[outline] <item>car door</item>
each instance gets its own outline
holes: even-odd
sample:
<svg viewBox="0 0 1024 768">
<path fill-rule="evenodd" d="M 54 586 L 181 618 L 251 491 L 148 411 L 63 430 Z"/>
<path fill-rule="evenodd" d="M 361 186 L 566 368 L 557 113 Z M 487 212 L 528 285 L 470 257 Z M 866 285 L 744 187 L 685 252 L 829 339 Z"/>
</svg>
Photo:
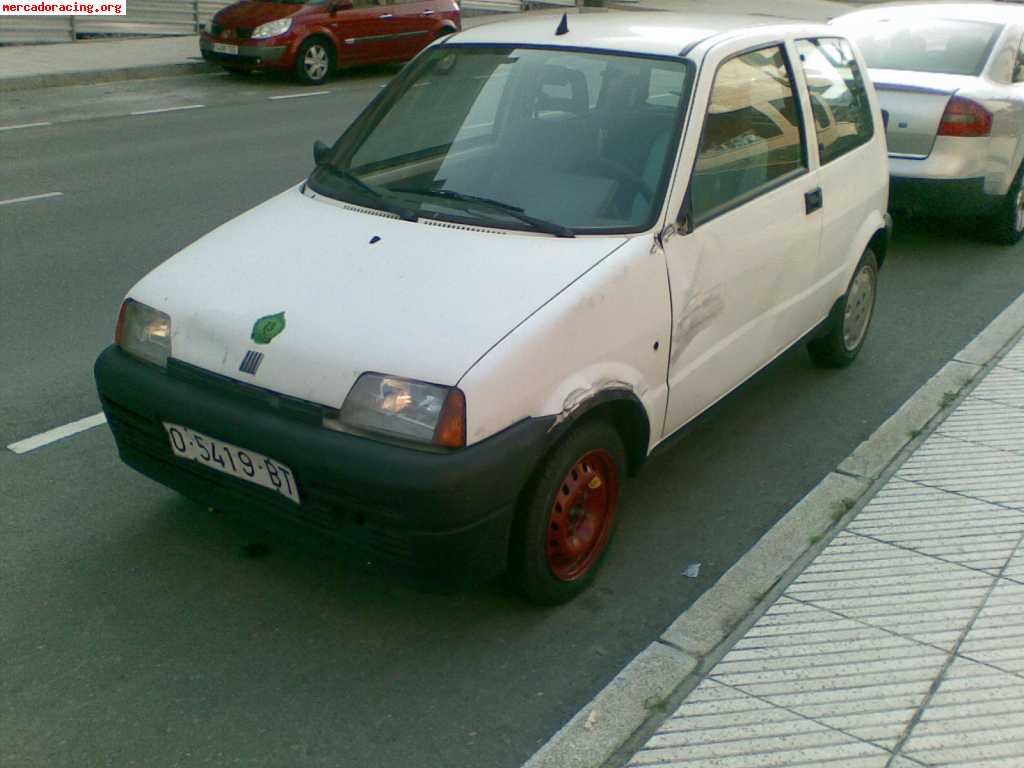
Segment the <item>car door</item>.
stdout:
<svg viewBox="0 0 1024 768">
<path fill-rule="evenodd" d="M 355 65 L 388 60 L 391 42 L 393 14 L 384 0 L 354 0 L 350 5 L 344 0 L 333 4 L 328 25 L 338 41 L 340 63 L 344 65 Z"/>
<path fill-rule="evenodd" d="M 811 204 L 818 186 L 817 175 L 810 164 L 799 96 L 786 46 L 780 41 L 724 56 L 711 51 L 701 71 L 714 73 L 709 87 L 705 75 L 695 97 L 694 110 L 704 118 L 685 198 L 681 233 L 663 240 L 672 297 L 673 327 L 668 378 L 670 391 L 666 419 L 666 433 L 679 428 L 756 372 L 797 338 L 793 310 L 807 281 L 808 262 L 818 256 L 821 217 Z"/>
<path fill-rule="evenodd" d="M 407 59 L 412 57 L 428 44 L 434 38 L 434 30 L 438 28 L 434 3 L 423 0 L 396 0 L 389 7 L 394 15 L 393 24 L 395 37 L 391 46 L 397 59 Z"/>
<path fill-rule="evenodd" d="M 888 173 L 884 153 L 871 145 L 876 133 L 885 129 L 876 125 L 873 109 L 860 67 L 849 42 L 836 36 L 795 40 L 800 69 L 810 97 L 814 142 L 818 157 L 822 231 L 820 254 L 815 264 L 808 296 L 809 324 L 828 315 L 835 298 L 845 291 L 852 264 L 861 254 L 851 252 L 851 248 L 859 248 L 865 239 L 860 231 L 884 201 L 884 181 Z"/>
</svg>

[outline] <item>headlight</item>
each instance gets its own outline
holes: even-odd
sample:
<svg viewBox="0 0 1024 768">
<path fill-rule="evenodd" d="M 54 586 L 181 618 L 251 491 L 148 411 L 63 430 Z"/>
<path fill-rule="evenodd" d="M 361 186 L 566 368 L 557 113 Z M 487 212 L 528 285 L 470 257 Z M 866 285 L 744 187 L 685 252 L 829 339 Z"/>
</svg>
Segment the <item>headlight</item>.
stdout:
<svg viewBox="0 0 1024 768">
<path fill-rule="evenodd" d="M 115 334 L 115 341 L 124 351 L 143 360 L 165 367 L 171 352 L 171 321 L 169 315 L 131 299 L 126 299 L 121 308 Z"/>
<path fill-rule="evenodd" d="M 292 21 L 290 17 L 288 18 L 280 19 L 263 24 L 255 28 L 251 36 L 252 39 L 264 39 L 283 34 L 290 29 Z"/>
<path fill-rule="evenodd" d="M 367 372 L 361 376 L 348 394 L 338 417 L 336 426 L 325 420 L 325 426 L 380 434 L 406 440 L 453 448 L 465 446 L 465 397 L 459 389 Z"/>
</svg>

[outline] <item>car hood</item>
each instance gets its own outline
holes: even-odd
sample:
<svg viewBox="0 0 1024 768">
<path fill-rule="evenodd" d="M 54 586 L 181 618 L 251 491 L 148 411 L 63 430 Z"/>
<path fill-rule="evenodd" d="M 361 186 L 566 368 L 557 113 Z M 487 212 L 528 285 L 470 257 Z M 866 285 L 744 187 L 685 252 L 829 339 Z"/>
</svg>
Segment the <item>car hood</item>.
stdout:
<svg viewBox="0 0 1024 768">
<path fill-rule="evenodd" d="M 229 6 L 223 9 L 215 15 L 213 20 L 218 24 L 227 27 L 233 27 L 254 28 L 264 23 L 296 15 L 308 7 L 302 4 L 262 2 L 258 0 L 246 0 Z"/>
<path fill-rule="evenodd" d="M 361 372 L 373 371 L 453 386 L 472 365 L 511 330 L 627 239 L 623 236 L 564 238 L 466 227 L 452 223 L 403 221 L 293 188 L 220 227 L 165 262 L 136 285 L 128 296 L 171 314 L 173 357 L 204 369 L 277 392 L 329 406 L 339 406 Z M 283 312 L 284 330 L 267 342 L 260 336 L 257 321 Z M 264 355 L 255 376 L 239 370 L 244 356 L 252 350 Z"/>
</svg>

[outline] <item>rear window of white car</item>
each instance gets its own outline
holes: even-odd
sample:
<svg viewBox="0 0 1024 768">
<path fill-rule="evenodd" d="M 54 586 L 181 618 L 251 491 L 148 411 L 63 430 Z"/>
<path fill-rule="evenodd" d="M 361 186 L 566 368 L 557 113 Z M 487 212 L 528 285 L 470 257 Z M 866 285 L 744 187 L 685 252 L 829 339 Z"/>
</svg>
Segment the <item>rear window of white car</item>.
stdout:
<svg viewBox="0 0 1024 768">
<path fill-rule="evenodd" d="M 874 68 L 975 76 L 982 72 L 1003 27 L 992 23 L 961 20 L 934 19 L 906 20 L 874 20 L 870 26 L 858 27 L 850 33 L 859 46 L 869 67 Z"/>
<path fill-rule="evenodd" d="M 869 141 L 873 134 L 873 121 L 864 81 L 849 43 L 839 37 L 797 41 L 797 46 L 808 87 L 821 165 L 826 164 Z"/>
</svg>

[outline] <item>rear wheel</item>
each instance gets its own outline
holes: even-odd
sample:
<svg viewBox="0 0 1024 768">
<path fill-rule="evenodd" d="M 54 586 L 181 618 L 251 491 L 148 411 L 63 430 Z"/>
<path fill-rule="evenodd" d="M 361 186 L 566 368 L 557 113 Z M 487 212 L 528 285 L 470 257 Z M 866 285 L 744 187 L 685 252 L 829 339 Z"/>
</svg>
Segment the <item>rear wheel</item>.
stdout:
<svg viewBox="0 0 1024 768">
<path fill-rule="evenodd" d="M 1024 234 L 1024 165 L 1022 165 L 992 222 L 993 226 L 993 237 L 996 242 L 1009 245 L 1017 243 Z"/>
<path fill-rule="evenodd" d="M 846 367 L 854 361 L 863 346 L 873 313 L 877 283 L 878 265 L 874 253 L 868 248 L 860 260 L 845 294 L 837 303 L 828 322 L 828 329 L 825 335 L 808 343 L 808 351 L 813 363 L 819 367 L 833 368 Z"/>
<path fill-rule="evenodd" d="M 317 37 L 304 41 L 297 51 L 294 67 L 295 78 L 301 83 L 313 85 L 319 85 L 326 81 L 334 69 L 334 56 L 331 44 L 326 39 Z"/>
<path fill-rule="evenodd" d="M 554 450 L 538 471 L 526 492 L 515 523 L 510 554 L 510 572 L 516 587 L 532 602 L 549 605 L 567 602 L 588 587 L 592 581 L 602 561 L 614 528 L 619 497 L 619 487 L 625 464 L 625 454 L 621 439 L 613 427 L 604 421 L 589 421 L 573 429 Z"/>
</svg>

